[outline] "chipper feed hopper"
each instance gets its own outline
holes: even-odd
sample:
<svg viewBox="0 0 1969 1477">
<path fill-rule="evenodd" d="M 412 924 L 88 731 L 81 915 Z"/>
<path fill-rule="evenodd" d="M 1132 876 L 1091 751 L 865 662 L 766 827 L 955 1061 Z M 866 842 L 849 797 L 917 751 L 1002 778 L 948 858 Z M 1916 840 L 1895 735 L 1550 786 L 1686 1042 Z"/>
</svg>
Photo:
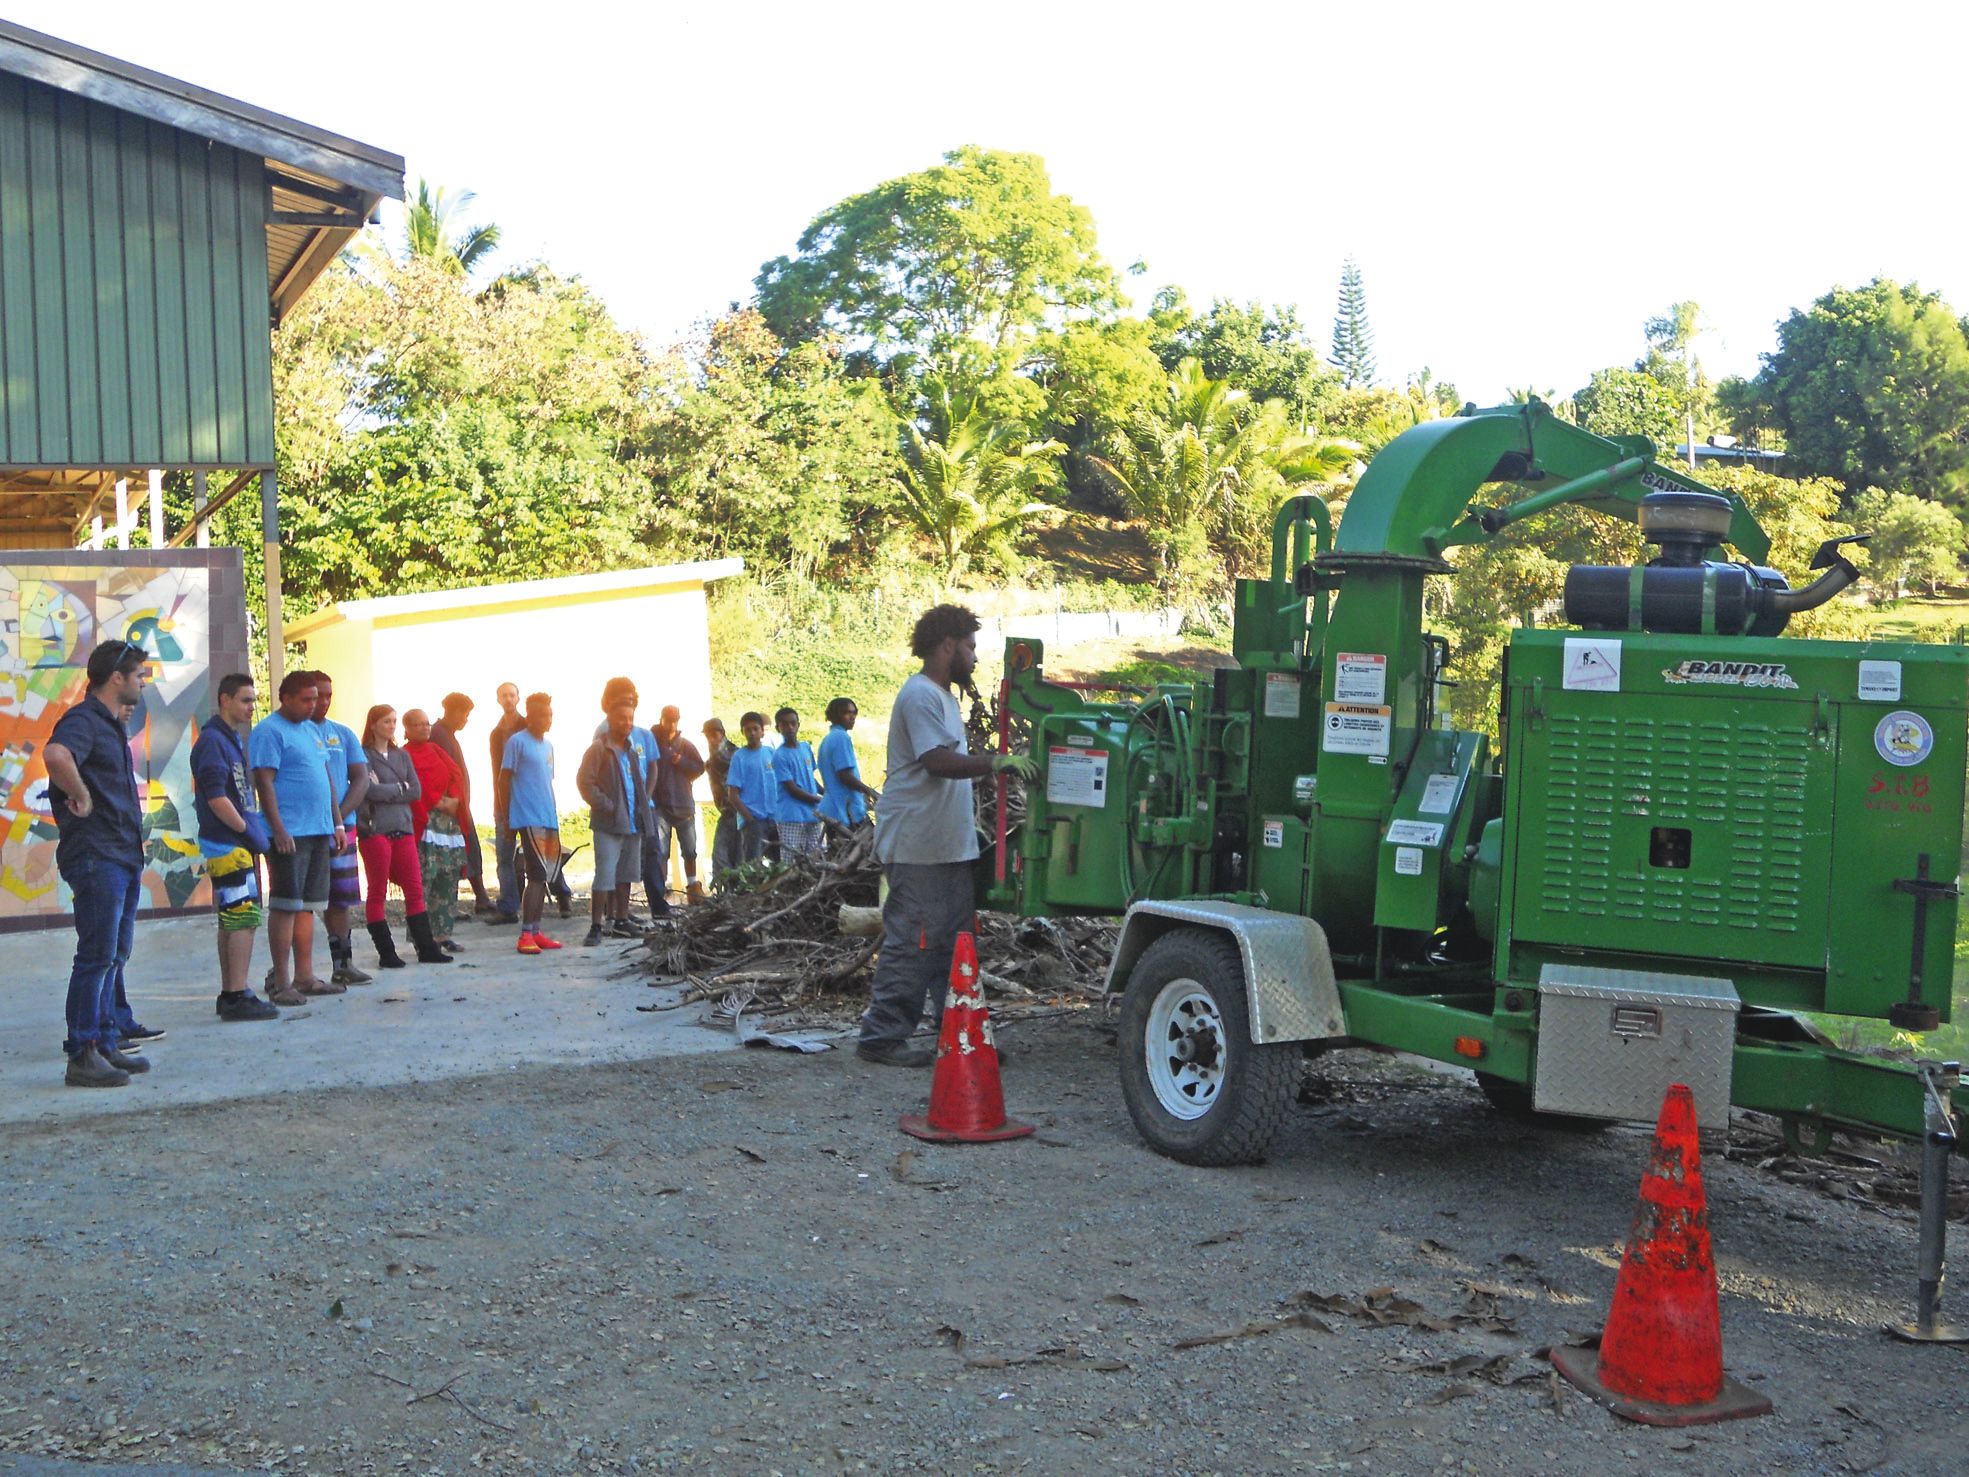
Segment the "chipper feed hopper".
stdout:
<svg viewBox="0 0 1969 1477">
<path fill-rule="evenodd" d="M 1778 639 L 1791 615 L 1826 602 L 1856 578 L 1835 541 L 1820 550 L 1806 589 L 1765 566 L 1770 541 L 1746 506 L 1655 461 L 1648 441 L 1591 436 L 1534 403 L 1466 413 L 1409 430 L 1371 461 L 1334 531 L 1318 497 L 1293 498 L 1278 515 L 1270 577 L 1237 584 L 1233 667 L 1121 703 L 1046 678 L 1040 642 L 1008 640 L 1002 711 L 1041 766 L 1022 818 L 985 866 L 988 903 L 1023 915 L 1125 914 L 1107 988 L 1122 992 L 1122 1086 L 1137 1129 L 1160 1152 L 1196 1164 L 1255 1160 L 1284 1121 L 1304 1054 L 1350 1044 L 1395 1048 L 1470 1069 L 1504 1112 L 1652 1121 L 1671 1081 L 1690 1084 L 1704 1125 L 1722 1126 L 1731 1103 L 1780 1115 L 1795 1145 L 1821 1148 L 1832 1127 L 1942 1140 L 1944 1171 L 1956 1070 L 1840 1050 L 1797 1012 L 1877 1019 L 1919 1032 L 1948 1019 L 1963 826 L 1969 649 L 1935 644 Z M 1565 583 L 1564 627 L 1517 629 L 1507 647 L 1498 752 L 1484 734 L 1450 728 L 1441 698 L 1449 647 L 1424 627 L 1424 589 L 1450 550 L 1565 502 L 1638 522 L 1653 556 L 1638 567 L 1573 566 Z"/>
</svg>

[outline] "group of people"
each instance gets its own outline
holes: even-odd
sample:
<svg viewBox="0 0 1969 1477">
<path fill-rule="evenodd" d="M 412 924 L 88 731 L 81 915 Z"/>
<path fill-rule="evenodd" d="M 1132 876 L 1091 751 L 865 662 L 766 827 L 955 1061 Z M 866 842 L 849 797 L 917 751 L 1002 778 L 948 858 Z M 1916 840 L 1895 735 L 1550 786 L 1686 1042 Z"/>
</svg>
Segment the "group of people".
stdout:
<svg viewBox="0 0 1969 1477">
<path fill-rule="evenodd" d="M 572 915 L 555 789 L 552 697 L 500 685 L 501 718 L 491 734 L 498 900 L 488 894 L 460 735 L 475 705 L 464 693 L 449 693 L 436 722 L 423 710 L 372 706 L 359 735 L 332 718 L 333 680 L 324 671 L 284 676 L 275 710 L 255 724 L 258 693 L 250 675 L 228 674 L 192 753 L 198 840 L 213 888 L 221 982 L 215 1008 L 221 1022 L 257 1021 L 373 979 L 355 964 L 351 927 L 360 907 L 381 968 L 404 968 L 385 910 L 390 886 L 402 892 L 406 933 L 418 964 L 450 963 L 460 880 L 489 925 L 518 924 L 521 955 L 563 948 L 541 924 L 550 896 Z M 891 718 L 885 793 L 863 782 L 852 737 L 860 708 L 847 696 L 830 701 L 819 751 L 800 737 L 800 713 L 784 706 L 772 718 L 779 742 L 768 747 L 763 713 L 743 713 L 737 745 L 716 717 L 703 724 L 704 752 L 682 735 L 676 706 L 641 728 L 634 682 L 614 677 L 601 692 L 602 719 L 581 758 L 576 784 L 590 811 L 595 867 L 588 946 L 610 936 L 637 936 L 671 911 L 666 884 L 674 845 L 692 901 L 708 895 L 698 876 L 696 779 L 707 775 L 717 815 L 710 870 L 722 879 L 758 861 L 820 857 L 830 834 L 851 835 L 881 813 L 874 846 L 885 873 L 884 939 L 857 1050 L 866 1061 L 924 1066 L 932 1055 L 909 1041 L 927 1006 L 936 1019 L 955 934 L 973 921 L 973 874 L 978 848 L 970 781 L 1000 768 L 1030 774 L 1030 762 L 1014 755 L 969 755 L 954 689 L 971 683 L 979 622 L 968 609 L 944 604 L 924 613 L 912 638 L 923 668 L 902 687 Z M 135 1020 L 124 986 L 143 889 L 141 812 L 126 723 L 142 701 L 149 661 L 141 646 L 112 639 L 90 653 L 87 694 L 58 720 L 45 751 L 59 871 L 71 889 L 78 941 L 67 994 L 66 1082 L 80 1087 L 120 1086 L 150 1067 L 140 1048 L 165 1034 Z M 255 935 L 264 921 L 273 957 L 261 998 L 247 982 Z M 315 912 L 320 911 L 332 971 L 315 974 Z M 630 893 L 642 881 L 650 919 L 631 918 Z"/>
</svg>

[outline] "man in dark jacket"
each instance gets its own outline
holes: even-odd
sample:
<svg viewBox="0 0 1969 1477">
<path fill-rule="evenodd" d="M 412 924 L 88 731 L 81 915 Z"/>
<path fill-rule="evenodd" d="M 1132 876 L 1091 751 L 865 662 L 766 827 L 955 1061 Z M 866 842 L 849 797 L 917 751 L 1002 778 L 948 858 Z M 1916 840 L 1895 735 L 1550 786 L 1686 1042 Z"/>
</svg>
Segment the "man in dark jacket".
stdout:
<svg viewBox="0 0 1969 1477">
<path fill-rule="evenodd" d="M 606 729 L 585 752 L 577 774 L 577 788 L 590 807 L 595 863 L 590 928 L 583 945 L 598 946 L 606 932 L 633 935 L 627 916 L 630 885 L 641 878 L 642 835 L 649 816 L 649 799 L 643 777 L 643 764 L 631 739 L 635 712 L 634 703 L 624 700 L 608 708 Z"/>
<path fill-rule="evenodd" d="M 652 893 L 652 910 L 667 882 L 672 836 L 681 857 L 690 901 L 704 901 L 708 896 L 697 875 L 697 811 L 693 785 L 707 766 L 696 748 L 680 731 L 680 709 L 672 704 L 661 709 L 659 721 L 650 731 L 659 746 L 652 789 L 655 812 L 653 845 L 645 850 L 645 890 Z M 656 866 L 654 873 L 649 870 L 652 852 Z"/>
<path fill-rule="evenodd" d="M 122 1054 L 115 1008 L 116 989 L 133 947 L 136 916 L 142 901 L 144 858 L 139 800 L 125 722 L 141 701 L 148 673 L 143 649 L 123 639 L 98 644 L 87 661 L 88 692 L 57 721 L 44 752 L 50 809 L 58 825 L 57 868 L 71 891 L 77 942 L 67 999 L 66 1085 L 85 1087 L 127 1086 L 131 1075 L 149 1070 L 147 1058 Z"/>
</svg>

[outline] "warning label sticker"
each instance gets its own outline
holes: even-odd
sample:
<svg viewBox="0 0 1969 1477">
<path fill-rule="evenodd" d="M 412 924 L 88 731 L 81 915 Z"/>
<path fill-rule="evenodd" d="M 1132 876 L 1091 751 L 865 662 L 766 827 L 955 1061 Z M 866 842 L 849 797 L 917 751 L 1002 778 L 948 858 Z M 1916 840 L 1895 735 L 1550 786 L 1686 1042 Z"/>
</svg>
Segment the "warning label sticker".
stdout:
<svg viewBox="0 0 1969 1477">
<path fill-rule="evenodd" d="M 1595 690 L 1616 692 L 1620 690 L 1622 647 L 1619 641 L 1568 637 L 1564 642 L 1563 687 L 1569 690 Z"/>
<path fill-rule="evenodd" d="M 1397 874 L 1407 876 L 1420 876 L 1423 869 L 1422 851 L 1412 847 L 1397 847 L 1393 868 Z"/>
<path fill-rule="evenodd" d="M 1266 674 L 1263 711 L 1265 717 L 1295 719 L 1301 715 L 1301 678 L 1295 673 L 1273 672 Z"/>
<path fill-rule="evenodd" d="M 1455 774 L 1438 774 L 1429 776 L 1425 783 L 1424 792 L 1418 807 L 1419 812 L 1425 814 L 1448 814 L 1452 810 L 1456 797 L 1458 782 Z"/>
<path fill-rule="evenodd" d="M 1876 701 L 1899 702 L 1901 697 L 1902 671 L 1900 661 L 1882 661 L 1862 660 L 1859 664 L 1857 697 L 1863 701 Z"/>
<path fill-rule="evenodd" d="M 1410 820 L 1398 820 L 1390 823 L 1386 836 L 1387 841 L 1401 845 L 1425 847 L 1435 847 L 1440 844 L 1444 828 L 1441 824 Z"/>
<path fill-rule="evenodd" d="M 1049 746 L 1047 774 L 1046 797 L 1049 803 L 1100 808 L 1106 803 L 1109 756 L 1107 751 L 1063 746 Z"/>
<path fill-rule="evenodd" d="M 1386 655 L 1380 654 L 1340 653 L 1337 657 L 1334 697 L 1337 702 L 1353 704 L 1380 705 L 1386 700 Z"/>
<path fill-rule="evenodd" d="M 1357 754 L 1386 759 L 1389 753 L 1393 711 L 1388 706 L 1360 706 L 1334 702 L 1326 704 L 1321 748 L 1328 752 Z"/>
<path fill-rule="evenodd" d="M 1262 834 L 1262 843 L 1264 847 L 1272 849 L 1283 849 L 1283 822 L 1267 820 L 1263 823 Z"/>
</svg>

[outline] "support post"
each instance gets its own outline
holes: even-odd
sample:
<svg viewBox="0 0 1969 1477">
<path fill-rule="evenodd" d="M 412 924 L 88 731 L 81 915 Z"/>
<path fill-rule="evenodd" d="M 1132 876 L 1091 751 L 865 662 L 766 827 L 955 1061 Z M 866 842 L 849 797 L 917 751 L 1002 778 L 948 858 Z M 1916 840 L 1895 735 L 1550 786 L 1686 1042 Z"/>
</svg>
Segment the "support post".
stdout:
<svg viewBox="0 0 1969 1477">
<path fill-rule="evenodd" d="M 129 487 L 127 479 L 118 478 L 114 484 L 117 510 L 116 532 L 117 548 L 128 549 L 132 517 L 129 500 Z"/>
<path fill-rule="evenodd" d="M 1915 1323 L 1889 1325 L 1887 1333 L 1908 1342 L 1969 1343 L 1969 1327 L 1944 1323 L 1941 1314 L 1947 1230 L 1947 1184 L 1950 1156 L 1956 1142 L 1956 1129 L 1950 1101 L 1961 1074 L 1958 1062 L 1919 1062 L 1916 1067 L 1924 1092 L 1925 1123 L 1919 1222 L 1917 1312 Z"/>
<path fill-rule="evenodd" d="M 201 470 L 193 472 L 193 497 L 195 545 L 200 549 L 209 548 L 210 537 L 205 515 L 208 500 L 206 472 Z"/>
<path fill-rule="evenodd" d="M 284 626 L 282 616 L 277 475 L 273 468 L 267 468 L 259 474 L 262 510 L 264 571 L 267 609 L 267 633 L 270 688 L 277 693 L 284 674 Z"/>
<path fill-rule="evenodd" d="M 103 518 L 99 513 L 92 517 L 90 541 L 88 547 L 94 551 L 100 551 L 104 548 L 105 531 Z"/>
<path fill-rule="evenodd" d="M 163 498 L 163 470 L 154 468 L 147 471 L 150 546 L 153 550 L 165 547 L 165 536 Z"/>
</svg>

